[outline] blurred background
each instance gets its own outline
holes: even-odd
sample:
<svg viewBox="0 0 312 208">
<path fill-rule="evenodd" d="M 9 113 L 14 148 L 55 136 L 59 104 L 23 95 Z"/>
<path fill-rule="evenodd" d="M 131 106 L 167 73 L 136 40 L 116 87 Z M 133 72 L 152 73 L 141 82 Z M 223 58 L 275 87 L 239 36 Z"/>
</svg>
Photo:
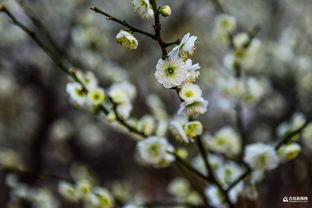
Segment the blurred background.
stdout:
<svg viewBox="0 0 312 208">
<path fill-rule="evenodd" d="M 60 207 L 80 207 L 82 206 L 66 202 L 59 196 L 57 189 L 59 178 L 72 179 L 73 171 L 85 174 L 85 170 L 96 178 L 99 184 L 109 187 L 125 184 L 138 196 L 151 201 L 171 200 L 166 187 L 172 178 L 182 175 L 174 165 L 164 169 L 155 169 L 139 165 L 135 158 L 135 142 L 126 134 L 120 133 L 100 117 L 74 107 L 70 103 L 64 89 L 69 79 L 23 31 L 8 22 L 7 16 L 0 14 L 0 188 L 0 207 L 8 207 L 12 199 L 10 189 L 4 182 L 10 173 L 16 173 L 26 183 L 34 187 L 45 187 L 50 191 Z M 136 14 L 127 0 L 52 0 L 23 0 L 23 8 L 14 0 L 0 0 L 22 22 L 38 33 L 41 39 L 48 42 L 48 37 L 45 32 L 34 26 L 26 14 L 35 16 L 42 22 L 61 49 L 60 53 L 62 57 L 69 57 L 78 69 L 94 71 L 103 87 L 117 81 L 128 80 L 136 86 L 138 94 L 134 104 L 133 116 L 139 118 L 149 113 L 147 95 L 157 94 L 164 105 L 168 115 L 173 115 L 179 107 L 179 100 L 174 91 L 166 90 L 154 79 L 155 66 L 161 55 L 157 43 L 139 34 L 135 34 L 140 43 L 138 49 L 130 52 L 115 43 L 115 36 L 123 27 L 113 22 L 107 21 L 105 17 L 90 11 L 89 6 L 96 6 L 140 28 L 153 32 L 152 20 L 142 20 Z M 247 31 L 258 25 L 261 29 L 257 37 L 261 40 L 261 47 L 254 62 L 246 69 L 246 73 L 263 80 L 265 84 L 265 93 L 257 103 L 244 109 L 244 117 L 248 142 L 261 141 L 265 142 L 279 140 L 281 125 L 292 121 L 298 111 L 306 116 L 311 115 L 312 105 L 312 5 L 310 0 L 222 0 L 221 4 L 232 15 L 236 17 L 240 31 Z M 199 84 L 210 103 L 207 113 L 200 118 L 205 126 L 205 131 L 213 132 L 226 125 L 235 125 L 235 114 L 231 107 L 231 101 L 221 94 L 216 81 L 217 76 L 228 71 L 224 65 L 223 58 L 228 52 L 228 47 L 214 38 L 214 23 L 217 13 L 211 0 L 158 0 L 159 5 L 169 4 L 172 10 L 172 16 L 162 19 L 162 34 L 166 41 L 174 41 L 188 32 L 198 37 L 197 49 L 193 61 L 201 64 L 201 74 Z M 297 159 L 281 165 L 278 169 L 271 171 L 259 185 L 259 195 L 257 200 L 253 201 L 241 198 L 239 203 L 241 207 L 275 208 L 280 207 L 311 207 L 312 194 L 312 144 L 311 139 L 303 144 L 303 151 Z M 303 204 L 282 204 L 283 196 L 308 196 L 311 202 Z M 27 203 L 15 207 L 31 207 Z M 194 144 L 187 146 L 192 152 Z M 52 177 L 38 177 L 47 175 Z"/>
</svg>

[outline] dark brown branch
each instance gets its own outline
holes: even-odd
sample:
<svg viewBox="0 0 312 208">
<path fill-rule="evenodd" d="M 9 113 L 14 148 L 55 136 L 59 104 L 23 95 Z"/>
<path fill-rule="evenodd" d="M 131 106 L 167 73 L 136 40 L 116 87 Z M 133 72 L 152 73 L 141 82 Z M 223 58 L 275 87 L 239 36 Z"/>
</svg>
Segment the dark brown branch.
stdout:
<svg viewBox="0 0 312 208">
<path fill-rule="evenodd" d="M 160 14 L 158 6 L 157 8 L 157 4 L 156 0 L 150 0 L 150 2 L 152 6 L 154 13 L 154 25 L 153 25 L 155 32 L 155 39 L 157 40 L 162 52 L 162 58 L 164 59 L 166 58 L 168 53 L 167 50 L 167 45 L 163 40 L 161 35 L 161 31 Z"/>
<path fill-rule="evenodd" d="M 221 191 L 225 198 L 226 202 L 229 206 L 231 208 L 233 207 L 233 205 L 228 195 L 228 192 L 225 190 L 224 189 L 221 184 L 216 177 L 213 169 L 209 163 L 209 154 L 206 154 L 206 152 L 202 143 L 201 138 L 202 137 L 198 137 L 194 140 L 196 140 L 197 145 L 200 152 L 200 154 L 203 160 L 208 173 L 208 175 L 209 181 L 216 185 L 220 191 Z"/>
<path fill-rule="evenodd" d="M 97 13 L 101 14 L 107 17 L 107 20 L 110 20 L 118 23 L 126 27 L 132 31 L 132 32 L 136 32 L 147 36 L 155 40 L 156 40 L 156 37 L 152 34 L 137 28 L 128 24 L 125 20 L 121 20 L 103 11 L 96 7 L 93 6 L 89 8 Z"/>
</svg>

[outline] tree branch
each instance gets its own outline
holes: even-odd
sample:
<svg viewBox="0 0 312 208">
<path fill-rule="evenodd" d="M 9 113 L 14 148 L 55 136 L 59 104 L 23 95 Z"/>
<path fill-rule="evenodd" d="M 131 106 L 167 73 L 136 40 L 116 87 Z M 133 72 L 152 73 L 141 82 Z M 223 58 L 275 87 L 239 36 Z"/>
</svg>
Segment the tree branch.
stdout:
<svg viewBox="0 0 312 208">
<path fill-rule="evenodd" d="M 311 121 L 312 119 L 310 118 L 308 118 L 302 126 L 292 132 L 288 134 L 276 144 L 275 149 L 276 150 L 277 150 L 283 145 L 289 142 L 292 138 L 298 134 L 300 134 L 308 125 Z M 245 179 L 252 171 L 252 169 L 248 167 L 246 171 L 231 184 L 226 190 L 227 192 L 229 191 L 234 187 L 241 181 Z"/>
<path fill-rule="evenodd" d="M 107 17 L 107 20 L 110 20 L 118 23 L 126 27 L 132 31 L 132 32 L 136 32 L 147 36 L 155 40 L 156 40 L 156 37 L 152 34 L 137 28 L 128 24 L 125 20 L 121 20 L 105 12 L 94 6 L 90 7 L 90 9 L 97 13 L 101 14 Z"/>
</svg>

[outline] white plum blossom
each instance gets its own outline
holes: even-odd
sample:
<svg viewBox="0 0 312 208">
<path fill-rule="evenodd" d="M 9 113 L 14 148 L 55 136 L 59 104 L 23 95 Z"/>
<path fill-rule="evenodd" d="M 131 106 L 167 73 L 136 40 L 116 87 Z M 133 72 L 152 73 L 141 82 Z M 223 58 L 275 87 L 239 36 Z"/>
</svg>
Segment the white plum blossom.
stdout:
<svg viewBox="0 0 312 208">
<path fill-rule="evenodd" d="M 197 36 L 191 36 L 190 33 L 186 33 L 188 34 L 185 34 L 179 44 L 172 49 L 168 54 L 168 55 L 170 58 L 171 59 L 177 59 L 178 55 L 184 60 L 186 60 L 188 57 L 193 55 L 195 51 L 195 45 L 197 38 Z"/>
<path fill-rule="evenodd" d="M 183 83 L 192 83 L 198 80 L 200 74 L 200 70 L 199 72 L 200 67 L 198 63 L 197 64 L 193 64 L 191 59 L 187 59 L 185 62 L 185 67 L 188 73 L 188 77 L 186 81 Z"/>
<path fill-rule="evenodd" d="M 215 185 L 209 185 L 204 191 L 210 205 L 217 208 L 228 208 L 228 205 L 225 199 L 225 197 L 221 190 Z M 228 196 L 229 194 L 229 199 L 231 202 L 232 203 L 236 203 L 238 199 L 238 197 L 242 192 L 244 187 L 242 182 L 241 182 L 238 184 L 229 191 Z"/>
<path fill-rule="evenodd" d="M 178 115 L 185 115 L 189 117 L 193 117 L 194 118 L 206 112 L 207 111 L 208 101 L 201 97 L 199 98 L 198 98 L 182 102 L 178 111 Z"/>
<path fill-rule="evenodd" d="M 90 88 L 87 95 L 89 103 L 92 105 L 98 105 L 102 104 L 105 98 L 105 92 L 102 88 L 98 87 L 95 87 L 91 89 Z"/>
<path fill-rule="evenodd" d="M 243 32 L 242 33 L 238 33 L 238 34 L 234 36 L 233 41 L 235 47 L 238 48 L 243 48 L 245 44 L 247 44 L 249 40 L 249 35 L 247 33 Z"/>
<path fill-rule="evenodd" d="M 80 106 L 84 106 L 87 102 L 87 94 L 86 92 L 80 84 L 76 82 L 70 82 L 72 83 L 67 83 L 66 87 L 66 91 L 69 95 L 71 100 L 76 104 Z"/>
<path fill-rule="evenodd" d="M 301 148 L 299 144 L 295 143 L 290 143 L 292 144 L 287 144 L 283 145 L 279 148 L 277 152 L 279 157 L 281 161 L 286 161 L 291 160 L 295 158 L 300 154 L 301 150 Z"/>
<path fill-rule="evenodd" d="M 75 70 L 75 74 L 77 78 L 84 86 L 87 90 L 91 89 L 97 86 L 98 85 L 98 81 L 95 75 L 90 71 L 89 71 L 85 73 L 82 72 L 77 70 L 76 72 Z"/>
<path fill-rule="evenodd" d="M 236 29 L 236 20 L 234 16 L 228 15 L 226 14 L 222 14 L 217 16 L 215 24 L 218 30 L 219 29 L 227 32 L 231 32 Z"/>
<path fill-rule="evenodd" d="M 175 121 L 171 121 L 170 124 L 169 128 L 171 132 L 175 137 L 177 140 L 183 142 L 188 143 L 190 142 L 190 138 L 187 136 L 185 131 L 183 127 L 184 124 L 178 121 L 174 120 Z"/>
<path fill-rule="evenodd" d="M 154 16 L 154 12 L 149 0 L 132 0 L 132 4 L 137 14 L 144 19 L 152 19 Z"/>
<path fill-rule="evenodd" d="M 67 200 L 71 201 L 72 202 L 77 202 L 79 199 L 78 192 L 77 194 L 76 187 L 69 183 L 64 181 L 61 181 L 59 184 L 58 189 L 59 193 Z"/>
<path fill-rule="evenodd" d="M 164 138 L 153 136 L 151 136 L 139 142 L 138 142 L 137 146 L 139 154 L 143 161 L 156 167 L 165 167 L 175 160 L 174 156 L 169 153 L 174 151 L 174 149 L 172 145 Z"/>
<path fill-rule="evenodd" d="M 121 31 L 116 35 L 116 42 L 120 44 L 125 48 L 129 49 L 130 50 L 136 49 L 138 45 L 138 41 L 134 36 L 134 35 L 129 32 L 123 30 L 119 30 Z"/>
<path fill-rule="evenodd" d="M 146 135 L 150 135 L 155 131 L 156 127 L 156 120 L 152 117 L 154 116 L 146 115 L 144 116 L 140 119 L 140 120 L 138 124 L 138 129 L 139 131 L 144 133 Z"/>
<path fill-rule="evenodd" d="M 110 192 L 107 189 L 99 187 L 95 187 L 94 189 L 93 187 L 92 193 L 89 198 L 89 201 L 92 206 L 98 208 L 110 208 L 114 207 L 114 199 Z"/>
<path fill-rule="evenodd" d="M 80 179 L 80 180 L 76 182 L 76 192 L 79 198 L 82 199 L 87 200 L 90 196 L 92 188 L 92 185 L 90 181 L 85 179 Z"/>
<path fill-rule="evenodd" d="M 221 14 L 220 16 L 219 14 L 215 20 L 214 32 L 217 39 L 223 43 L 227 43 L 229 39 L 229 34 L 235 30 L 236 28 L 236 21 L 235 17 L 225 14 Z"/>
<path fill-rule="evenodd" d="M 187 84 L 183 85 L 179 92 L 179 97 L 185 101 L 191 101 L 189 100 L 200 98 L 202 95 L 202 91 L 198 85 L 192 84 Z"/>
<path fill-rule="evenodd" d="M 255 144 L 250 144 L 246 146 L 244 158 L 244 160 L 252 169 L 259 170 L 271 170 L 277 167 L 279 163 L 279 159 L 277 154 L 273 146 L 268 144 L 260 143 L 253 143 Z"/>
<path fill-rule="evenodd" d="M 225 201 L 225 197 L 220 189 L 215 185 L 209 185 L 204 191 L 206 196 L 208 200 L 210 205 L 217 208 L 225 208 L 226 206 Z"/>
<path fill-rule="evenodd" d="M 119 104 L 128 103 L 136 96 L 136 88 L 130 83 L 126 81 L 125 82 L 121 82 L 115 83 L 110 87 L 108 93 L 109 95 L 115 103 Z"/>
<path fill-rule="evenodd" d="M 197 136 L 200 136 L 201 135 L 203 131 L 203 127 L 200 121 L 191 121 L 189 122 L 184 125 L 184 129 L 187 135 L 188 136 L 193 138 Z"/>
<path fill-rule="evenodd" d="M 124 103 L 118 104 L 116 109 L 117 113 L 120 117 L 124 119 L 128 119 L 133 108 L 133 106 L 130 102 L 126 102 Z"/>
<path fill-rule="evenodd" d="M 252 105 L 256 103 L 262 98 L 265 93 L 266 86 L 261 80 L 253 78 L 254 77 L 248 77 L 244 79 L 240 79 L 233 77 L 221 77 L 223 78 L 219 78 L 217 82 L 223 94 L 227 97 L 231 99 L 238 100 L 242 100 L 245 104 L 250 105 Z"/>
<path fill-rule="evenodd" d="M 230 161 L 226 162 L 222 165 L 218 166 L 218 167 L 215 172 L 219 182 L 225 187 L 227 187 L 237 179 L 243 172 L 243 168 L 234 162 Z"/>
<path fill-rule="evenodd" d="M 186 197 L 186 196 L 190 191 L 190 185 L 188 181 L 186 179 L 182 178 L 174 178 L 169 184 L 167 189 L 169 193 L 179 198 L 181 198 Z"/>
<path fill-rule="evenodd" d="M 165 88 L 171 88 L 180 86 L 188 77 L 188 73 L 185 67 L 185 63 L 179 58 L 173 59 L 166 58 L 168 59 L 162 60 L 164 59 L 159 59 L 158 64 L 157 62 L 155 76 L 158 82 L 162 84 Z"/>
<path fill-rule="evenodd" d="M 207 145 L 208 149 L 209 149 L 216 152 L 224 154 L 230 157 L 236 156 L 241 150 L 241 139 L 237 133 L 234 129 L 228 126 L 225 126 L 219 130 L 212 136 L 208 135 L 204 137 L 206 145 Z"/>
</svg>

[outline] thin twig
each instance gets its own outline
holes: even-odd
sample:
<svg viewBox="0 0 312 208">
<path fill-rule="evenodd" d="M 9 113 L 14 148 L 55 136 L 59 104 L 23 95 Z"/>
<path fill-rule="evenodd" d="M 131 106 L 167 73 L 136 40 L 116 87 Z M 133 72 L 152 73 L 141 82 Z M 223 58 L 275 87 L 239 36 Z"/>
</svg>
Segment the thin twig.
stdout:
<svg viewBox="0 0 312 208">
<path fill-rule="evenodd" d="M 67 66 L 65 66 L 59 58 L 53 53 L 51 51 L 40 39 L 37 35 L 26 26 L 17 20 L 13 14 L 3 5 L 0 5 L 0 12 L 2 12 L 6 14 L 10 19 L 10 22 L 15 25 L 22 29 L 27 35 L 37 43 L 52 60 L 56 65 L 60 67 L 63 71 L 69 75 L 71 75 L 70 71 L 69 71 Z"/>
<path fill-rule="evenodd" d="M 85 68 L 86 68 L 81 62 L 80 60 L 76 59 L 69 54 L 67 50 L 66 50 L 62 47 L 57 42 L 51 35 L 51 34 L 43 22 L 32 13 L 31 9 L 27 6 L 23 0 L 17 0 L 18 3 L 23 10 L 25 14 L 31 21 L 36 28 L 37 30 L 38 28 L 39 32 L 43 34 L 42 36 L 46 38 L 46 40 L 51 44 L 49 44 L 54 50 L 56 55 L 63 57 L 69 61 L 69 63 L 76 67 Z"/>
<path fill-rule="evenodd" d="M 312 119 L 310 118 L 308 118 L 302 126 L 288 134 L 276 144 L 275 149 L 276 150 L 277 150 L 283 145 L 289 142 L 292 138 L 298 134 L 300 134 L 308 125 L 311 121 Z M 252 171 L 252 169 L 251 168 L 247 168 L 247 170 L 231 184 L 226 190 L 227 192 L 231 190 L 234 187 L 241 181 L 245 179 Z"/>
<path fill-rule="evenodd" d="M 157 40 L 162 52 L 162 58 L 164 59 L 166 58 L 168 53 L 167 50 L 167 45 L 163 40 L 161 35 L 161 31 L 160 14 L 158 6 L 157 8 L 157 4 L 156 0 L 150 0 L 150 2 L 152 6 L 154 13 L 154 27 L 153 25 L 155 32 L 155 39 Z"/>
<path fill-rule="evenodd" d="M 299 134 L 308 126 L 312 119 L 310 118 L 308 119 L 307 119 L 303 125 L 297 129 L 293 131 L 288 134 L 281 140 L 276 144 L 275 149 L 276 150 L 277 150 L 283 145 L 288 143 L 292 138 L 298 134 Z"/>
<path fill-rule="evenodd" d="M 208 182 L 210 182 L 210 179 L 206 176 L 193 167 L 177 155 L 175 153 L 174 155 L 176 159 L 176 162 L 180 164 L 191 172 L 198 176 L 200 178 Z"/>
<path fill-rule="evenodd" d="M 76 76 L 76 70 L 74 69 L 70 69 L 63 63 L 61 59 L 52 52 L 49 47 L 46 46 L 44 42 L 40 40 L 38 36 L 26 26 L 17 20 L 13 14 L 4 6 L 0 4 L 0 12 L 4 12 L 10 19 L 12 23 L 20 28 L 39 45 L 40 48 L 51 58 L 54 63 L 58 66 L 67 74 L 77 82 L 80 83 L 84 90 L 87 92 L 87 90 L 84 86 L 84 85 Z M 144 137 L 148 136 L 139 131 L 131 126 L 121 118 L 118 114 L 116 110 L 116 107 L 114 107 L 114 112 L 119 123 L 131 132 L 139 135 L 143 137 Z M 108 115 L 109 111 L 104 105 L 101 105 L 99 109 L 106 115 Z M 111 103 L 112 102 L 113 106 L 117 106 L 116 105 L 110 98 Z"/>
<path fill-rule="evenodd" d="M 126 27 L 132 31 L 132 32 L 136 32 L 147 36 L 155 40 L 156 40 L 156 37 L 152 34 L 148 32 L 142 30 L 128 24 L 125 20 L 121 20 L 109 14 L 94 6 L 93 6 L 89 8 L 97 13 L 101 14 L 107 17 L 107 20 L 110 20 L 118 23 Z"/>
<path fill-rule="evenodd" d="M 228 193 L 222 186 L 215 175 L 214 171 L 210 164 L 209 163 L 209 156 L 208 152 L 206 155 L 206 152 L 202 143 L 201 138 L 200 136 L 196 138 L 196 142 L 201 156 L 203 160 L 208 173 L 208 175 L 209 181 L 210 181 L 217 186 L 220 191 L 221 191 L 224 196 L 226 201 L 230 208 L 234 207 L 228 195 Z"/>
</svg>

